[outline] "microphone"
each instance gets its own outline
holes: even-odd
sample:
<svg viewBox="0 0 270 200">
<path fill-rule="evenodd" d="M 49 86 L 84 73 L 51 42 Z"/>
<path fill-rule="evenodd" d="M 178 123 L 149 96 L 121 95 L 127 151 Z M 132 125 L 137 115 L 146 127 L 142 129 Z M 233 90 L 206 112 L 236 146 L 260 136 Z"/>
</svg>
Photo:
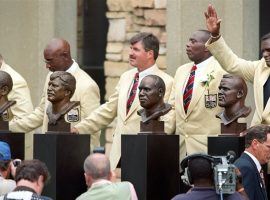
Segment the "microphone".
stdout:
<svg viewBox="0 0 270 200">
<path fill-rule="evenodd" d="M 227 158 L 229 164 L 231 164 L 235 161 L 236 157 L 236 153 L 234 151 L 230 150 L 227 152 L 227 154 L 226 158 Z"/>
</svg>

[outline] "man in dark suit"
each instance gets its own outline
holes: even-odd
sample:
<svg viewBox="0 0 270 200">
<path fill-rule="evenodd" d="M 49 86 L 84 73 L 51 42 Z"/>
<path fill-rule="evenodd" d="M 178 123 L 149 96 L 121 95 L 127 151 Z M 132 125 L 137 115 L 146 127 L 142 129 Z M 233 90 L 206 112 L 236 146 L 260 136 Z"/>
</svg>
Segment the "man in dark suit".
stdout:
<svg viewBox="0 0 270 200">
<path fill-rule="evenodd" d="M 267 200 L 267 193 L 265 187 L 262 169 L 261 165 L 267 163 L 270 159 L 270 126 L 264 125 L 258 125 L 248 129 L 246 132 L 245 141 L 245 150 L 243 154 L 236 160 L 234 164 L 238 167 L 242 175 L 243 183 L 244 188 L 250 200 Z"/>
</svg>

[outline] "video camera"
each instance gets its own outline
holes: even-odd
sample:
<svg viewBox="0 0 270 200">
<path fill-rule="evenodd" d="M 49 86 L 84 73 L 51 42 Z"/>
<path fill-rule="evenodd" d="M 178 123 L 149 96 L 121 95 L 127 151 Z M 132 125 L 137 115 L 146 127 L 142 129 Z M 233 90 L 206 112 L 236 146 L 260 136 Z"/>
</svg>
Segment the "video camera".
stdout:
<svg viewBox="0 0 270 200">
<path fill-rule="evenodd" d="M 185 183 L 189 184 L 192 183 L 189 172 L 188 167 L 188 163 L 190 159 L 193 159 L 197 157 L 202 157 L 208 160 L 212 163 L 213 172 L 214 176 L 214 183 L 216 191 L 216 193 L 221 195 L 226 194 L 233 194 L 236 190 L 236 177 L 237 179 L 236 171 L 236 167 L 231 163 L 235 160 L 236 154 L 232 151 L 228 151 L 227 156 L 211 156 L 204 154 L 197 154 L 191 155 L 185 158 L 181 163 L 182 170 L 183 169 L 185 169 L 185 175 L 181 177 Z"/>
<path fill-rule="evenodd" d="M 237 177 L 236 172 L 236 167 L 231 163 L 233 162 L 235 158 L 235 154 L 233 151 L 229 151 L 226 156 L 213 156 L 214 162 L 213 161 L 214 168 L 213 166 L 214 172 L 214 181 L 217 195 L 218 194 L 232 194 L 235 192 L 236 188 L 236 182 Z"/>
</svg>

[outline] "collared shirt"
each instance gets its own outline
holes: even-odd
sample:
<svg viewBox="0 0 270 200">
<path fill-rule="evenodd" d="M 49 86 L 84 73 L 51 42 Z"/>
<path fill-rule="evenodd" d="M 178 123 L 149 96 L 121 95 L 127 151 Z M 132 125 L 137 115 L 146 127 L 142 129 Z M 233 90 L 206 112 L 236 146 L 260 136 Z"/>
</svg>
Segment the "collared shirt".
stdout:
<svg viewBox="0 0 270 200">
<path fill-rule="evenodd" d="M 198 64 L 196 64 L 197 70 L 196 68 L 195 75 L 195 80 L 198 79 L 199 79 L 199 82 L 203 81 L 206 77 L 205 77 L 206 75 L 204 74 L 204 70 L 207 66 L 209 62 L 212 57 L 212 56 L 202 62 Z M 189 76 L 186 77 L 185 85 L 186 87 L 187 82 L 189 78 Z M 183 86 L 182 92 L 184 93 L 185 87 L 184 88 Z M 193 88 L 197 87 L 196 86 L 196 84 L 194 84 Z M 195 66 L 195 63 L 194 64 Z"/>
<path fill-rule="evenodd" d="M 255 156 L 248 152 L 249 151 L 244 151 L 244 153 L 245 153 L 249 156 L 250 156 L 254 163 L 255 163 L 259 173 L 260 173 L 261 169 L 261 165 Z"/>
<path fill-rule="evenodd" d="M 66 70 L 67 71 L 65 72 L 74 73 L 79 66 L 78 65 L 75 61 L 76 60 L 71 59 L 73 60 L 73 64 Z"/>
<path fill-rule="evenodd" d="M 147 76 L 150 75 L 154 74 L 155 69 L 158 68 L 156 64 L 154 64 L 154 65 L 140 72 L 139 73 L 139 80 L 138 87 L 140 84 L 142 79 Z M 128 98 L 129 96 L 129 94 L 131 89 L 133 85 L 133 81 L 132 84 L 130 86 L 129 91 L 127 95 Z M 136 95 L 140 92 L 139 91 L 137 88 Z"/>
<path fill-rule="evenodd" d="M 4 179 L 1 174 L 0 172 L 0 196 L 12 191 L 16 186 L 16 182 L 14 180 L 8 179 Z"/>
<path fill-rule="evenodd" d="M 105 179 L 102 179 L 98 180 L 91 185 L 91 187 L 100 186 L 100 185 L 109 184 L 114 184 L 110 181 Z M 136 192 L 133 185 L 132 184 L 128 182 L 130 191 L 131 193 L 131 200 L 138 200 Z"/>
</svg>

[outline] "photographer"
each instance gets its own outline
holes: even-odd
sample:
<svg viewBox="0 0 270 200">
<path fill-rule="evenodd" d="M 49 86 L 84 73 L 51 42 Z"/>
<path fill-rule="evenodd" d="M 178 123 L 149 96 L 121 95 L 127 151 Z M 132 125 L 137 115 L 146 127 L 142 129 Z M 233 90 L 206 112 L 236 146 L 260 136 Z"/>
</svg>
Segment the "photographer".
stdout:
<svg viewBox="0 0 270 200">
<path fill-rule="evenodd" d="M 193 184 L 194 186 L 191 190 L 184 194 L 180 194 L 174 197 L 172 200 L 191 200 L 189 199 L 196 200 L 216 200 L 220 199 L 218 194 L 216 192 L 214 181 L 214 177 L 213 162 L 210 156 L 202 154 L 193 154 L 193 155 L 186 157 L 181 163 L 181 165 L 182 169 L 187 168 L 188 172 L 188 177 L 190 184 Z M 242 195 L 237 192 L 233 193 L 235 194 L 228 195 L 224 195 L 224 199 L 227 200 L 243 200 L 245 199 Z"/>
<path fill-rule="evenodd" d="M 9 145 L 5 142 L 0 141 L 0 196 L 9 192 L 13 190 L 16 186 L 16 184 L 14 180 L 10 179 L 9 178 L 12 173 L 13 177 L 16 169 L 16 166 L 15 168 L 11 159 L 11 154 Z"/>
</svg>

